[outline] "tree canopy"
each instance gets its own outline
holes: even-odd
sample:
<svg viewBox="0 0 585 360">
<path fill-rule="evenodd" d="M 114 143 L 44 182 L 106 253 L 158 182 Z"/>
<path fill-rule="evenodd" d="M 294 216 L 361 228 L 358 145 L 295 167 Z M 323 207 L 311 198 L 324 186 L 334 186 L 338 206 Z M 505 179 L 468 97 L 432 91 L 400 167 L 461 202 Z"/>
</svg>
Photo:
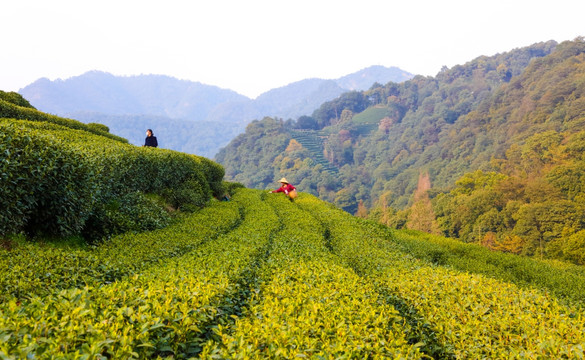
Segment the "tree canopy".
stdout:
<svg viewBox="0 0 585 360">
<path fill-rule="evenodd" d="M 585 165 L 583 154 L 585 145 L 585 40 L 578 38 L 558 44 L 553 40 L 489 57 L 482 56 L 465 64 L 443 69 L 436 77 L 418 76 L 403 83 L 376 84 L 366 91 L 347 93 L 323 105 L 310 116 L 303 116 L 293 123 L 264 119 L 262 128 L 253 127 L 226 148 L 227 152 L 238 154 L 238 164 L 225 157 L 217 158 L 226 168 L 227 174 L 251 187 L 265 188 L 279 176 L 294 179 L 302 191 L 310 192 L 351 212 L 369 210 L 369 216 L 393 226 L 408 227 L 424 220 L 419 215 L 431 204 L 439 232 L 496 249 L 544 257 L 577 258 L 565 245 L 570 237 L 572 246 L 580 243 L 579 232 L 585 229 L 584 209 Z M 427 174 L 431 185 L 427 190 L 428 202 L 418 195 L 421 174 Z M 293 138 L 302 146 L 287 152 L 286 147 Z M 424 218 L 426 229 L 437 229 L 432 220 Z"/>
</svg>

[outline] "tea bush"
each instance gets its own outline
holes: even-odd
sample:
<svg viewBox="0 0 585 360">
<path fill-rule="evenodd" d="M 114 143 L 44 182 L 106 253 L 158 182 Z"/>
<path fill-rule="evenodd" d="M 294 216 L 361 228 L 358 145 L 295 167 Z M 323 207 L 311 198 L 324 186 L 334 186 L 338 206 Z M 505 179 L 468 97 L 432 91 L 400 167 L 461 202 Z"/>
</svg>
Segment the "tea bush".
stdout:
<svg viewBox="0 0 585 360">
<path fill-rule="evenodd" d="M 216 201 L 198 212 L 182 215 L 166 228 L 137 234 L 125 233 L 91 249 L 59 247 L 25 243 L 0 253 L 0 358 L 122 358 L 127 359 L 160 358 L 402 358 L 579 359 L 585 356 L 585 320 L 582 308 L 562 303 L 553 293 L 527 288 L 493 278 L 442 266 L 404 250 L 404 245 L 381 226 L 352 216 L 304 193 L 291 203 L 283 195 L 239 188 L 230 201 Z"/>
<path fill-rule="evenodd" d="M 108 238 L 112 235 L 127 232 L 139 232 L 163 228 L 169 224 L 171 220 L 169 213 L 162 208 L 158 202 L 150 199 L 140 192 L 130 192 L 112 200 L 106 204 L 99 204 L 94 208 L 93 213 L 86 222 L 82 233 L 86 239 L 95 239 Z"/>
<path fill-rule="evenodd" d="M 25 304 L 10 300 L 0 305 L 0 356 L 9 357 L 73 358 L 92 357 L 121 358 L 152 358 L 169 356 L 183 358 L 197 354 L 208 336 L 219 323 L 227 320 L 224 314 L 237 313 L 240 304 L 236 301 L 244 290 L 248 271 L 263 254 L 272 234 L 279 226 L 279 221 L 268 206 L 262 203 L 257 195 L 249 192 L 241 195 L 240 201 L 245 204 L 243 222 L 232 231 L 205 243 L 184 255 L 171 258 L 143 272 L 105 286 L 65 290 L 43 298 L 35 297 Z"/>
<path fill-rule="evenodd" d="M 402 250 L 416 257 L 441 265 L 449 266 L 459 270 L 482 274 L 518 284 L 525 287 L 537 287 L 553 293 L 557 296 L 571 303 L 582 303 L 585 298 L 585 267 L 553 261 L 544 261 L 537 259 L 492 251 L 476 244 L 468 244 L 452 239 L 409 230 L 395 230 L 387 229 L 388 238 L 399 246 Z"/>
<path fill-rule="evenodd" d="M 0 100 L 2 100 L 15 105 L 22 107 L 33 109 L 35 109 L 30 103 L 30 102 L 23 97 L 23 96 L 16 92 L 7 92 L 0 90 Z"/>
<path fill-rule="evenodd" d="M 110 131 L 109 127 L 105 125 L 97 123 L 88 123 L 87 126 L 92 132 L 109 133 Z"/>
<path fill-rule="evenodd" d="M 83 156 L 64 141 L 53 137 L 36 134 L 13 123 L 3 121 L 0 126 L 0 235 L 25 230 L 32 232 L 43 231 L 64 234 L 78 233 L 82 228 L 92 209 L 93 195 L 97 190 L 97 185 L 94 180 L 94 173 L 90 167 L 85 165 Z"/>
<path fill-rule="evenodd" d="M 401 252 L 397 244 L 388 244 L 384 232 L 366 224 L 343 212 L 322 205 L 314 198 L 306 196 L 296 202 L 316 216 L 330 230 L 332 249 L 349 265 L 362 275 L 375 283 L 380 292 L 386 294 L 389 301 L 399 307 L 421 338 L 439 349 L 422 346 L 424 350 L 439 357 L 474 358 L 582 358 L 585 341 L 585 320 L 580 308 L 563 305 L 552 295 L 533 289 L 522 289 L 513 284 L 475 274 L 463 273 L 415 259 L 410 254 Z"/>
<path fill-rule="evenodd" d="M 100 135 L 119 142 L 127 143 L 129 142 L 125 139 L 107 132 L 101 127 L 89 126 L 76 120 L 68 119 L 45 113 L 37 110 L 28 103 L 24 98 L 12 96 L 9 94 L 0 97 L 0 118 L 25 120 L 41 122 L 51 123 L 67 127 L 72 129 L 81 130 Z"/>
<path fill-rule="evenodd" d="M 54 233 L 60 235 L 79 234 L 82 230 L 86 234 L 107 235 L 113 231 L 104 231 L 104 224 L 108 225 L 107 208 L 119 201 L 129 194 L 137 192 L 170 195 L 168 200 L 182 207 L 200 208 L 210 200 L 211 196 L 223 194 L 223 167 L 205 158 L 162 149 L 142 148 L 107 139 L 101 136 L 45 122 L 35 122 L 16 120 L 0 119 L 0 166 L 2 181 L 0 185 L 0 220 L 0 235 L 22 231 Z"/>
<path fill-rule="evenodd" d="M 407 343 L 404 337 L 401 318 L 391 306 L 381 303 L 374 287 L 351 270 L 340 265 L 337 257 L 330 253 L 320 224 L 282 196 L 270 195 L 265 197 L 283 224 L 274 237 L 270 252 L 259 272 L 260 283 L 252 293 L 249 309 L 230 326 L 220 325 L 216 331 L 219 338 L 208 343 L 201 354 L 203 358 L 394 358 L 416 359 L 422 357 L 416 346 Z"/>
<path fill-rule="evenodd" d="M 0 302 L 15 296 L 21 302 L 32 296 L 43 296 L 72 287 L 95 286 L 115 281 L 125 276 L 130 276 L 152 265 L 193 250 L 202 244 L 237 227 L 242 220 L 241 210 L 245 205 L 237 194 L 231 202 L 215 202 L 198 212 L 181 218 L 175 223 L 163 229 L 138 234 L 128 233 L 116 236 L 92 249 L 59 248 L 31 243 L 22 244 L 9 251 L 0 251 Z"/>
</svg>

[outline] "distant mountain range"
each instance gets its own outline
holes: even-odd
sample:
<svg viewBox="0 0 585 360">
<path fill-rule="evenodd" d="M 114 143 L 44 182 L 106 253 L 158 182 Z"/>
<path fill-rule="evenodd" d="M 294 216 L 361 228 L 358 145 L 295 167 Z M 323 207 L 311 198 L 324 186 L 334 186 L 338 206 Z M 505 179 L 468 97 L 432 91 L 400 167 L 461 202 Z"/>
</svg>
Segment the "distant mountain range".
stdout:
<svg viewBox="0 0 585 360">
<path fill-rule="evenodd" d="M 73 118 L 87 123 L 96 122 L 109 126 L 111 132 L 126 138 L 136 145 L 142 144 L 145 128 L 152 128 L 159 137 L 162 147 L 209 157 L 213 157 L 219 149 L 244 130 L 247 124 L 253 120 L 269 116 L 295 119 L 303 115 L 309 115 L 323 103 L 351 90 L 366 90 L 375 83 L 400 82 L 410 79 L 414 75 L 395 67 L 372 66 L 335 80 L 317 79 L 305 79 L 264 93 L 254 100 L 230 90 L 162 75 L 116 76 L 102 71 L 93 71 L 64 80 L 59 79 L 54 81 L 44 78 L 38 80 L 18 91 L 39 110 L 61 116 Z"/>
</svg>

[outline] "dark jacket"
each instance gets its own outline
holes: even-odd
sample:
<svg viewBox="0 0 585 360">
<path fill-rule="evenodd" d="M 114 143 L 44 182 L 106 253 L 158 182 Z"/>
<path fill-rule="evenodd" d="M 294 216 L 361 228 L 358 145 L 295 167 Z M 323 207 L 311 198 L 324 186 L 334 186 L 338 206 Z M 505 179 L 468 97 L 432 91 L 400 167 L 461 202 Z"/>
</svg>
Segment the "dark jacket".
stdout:
<svg viewBox="0 0 585 360">
<path fill-rule="evenodd" d="M 158 145 L 157 138 L 154 136 L 148 136 L 150 137 L 146 137 L 144 146 L 155 147 L 159 146 Z"/>
</svg>

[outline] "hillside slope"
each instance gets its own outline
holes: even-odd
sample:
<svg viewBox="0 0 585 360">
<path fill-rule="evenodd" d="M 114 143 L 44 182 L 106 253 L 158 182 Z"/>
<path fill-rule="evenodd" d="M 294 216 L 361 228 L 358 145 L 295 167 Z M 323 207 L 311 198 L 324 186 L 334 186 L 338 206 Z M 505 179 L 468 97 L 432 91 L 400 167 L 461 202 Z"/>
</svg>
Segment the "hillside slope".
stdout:
<svg viewBox="0 0 585 360">
<path fill-rule="evenodd" d="M 465 116 L 492 97 L 497 89 L 523 72 L 532 59 L 548 55 L 557 45 L 553 42 L 537 44 L 491 57 L 482 57 L 450 69 L 445 69 L 434 78 L 418 76 L 401 84 L 391 83 L 362 92 L 347 93 L 335 100 L 323 104 L 309 117 L 301 117 L 294 123 L 283 123 L 280 132 L 289 138 L 288 129 L 319 130 L 327 136 L 322 145 L 331 163 L 339 168 L 347 167 L 347 174 L 368 174 L 347 180 L 343 174 L 333 192 L 328 189 L 320 192 L 318 184 L 321 179 L 311 179 L 306 190 L 328 201 L 335 201 L 336 192 L 346 188 L 353 194 L 352 205 L 347 209 L 354 212 L 360 199 L 370 208 L 386 192 L 391 193 L 390 205 L 400 208 L 406 207 L 417 184 L 418 172 L 422 168 L 432 173 L 433 186 L 448 187 L 468 170 L 484 164 L 493 155 L 482 150 L 471 152 L 473 148 L 465 147 L 460 150 L 452 144 L 459 144 L 460 138 L 455 142 L 448 137 L 456 128 L 458 136 L 463 136 L 473 129 L 465 129 Z M 228 154 L 239 153 L 237 165 L 220 153 L 216 159 L 226 167 L 228 178 L 232 176 L 250 187 L 265 188 L 269 183 L 260 183 L 247 179 L 243 181 L 241 174 L 254 173 L 259 168 L 272 168 L 275 174 L 274 179 L 283 173 L 297 185 L 307 179 L 307 172 L 314 169 L 294 166 L 284 169 L 271 161 L 266 163 L 255 157 L 256 152 L 238 146 L 241 142 L 235 141 L 224 150 Z M 246 169 L 244 173 L 234 170 L 234 168 Z M 280 153 L 274 153 L 272 161 L 278 157 Z M 365 193 L 360 187 L 368 188 Z M 469 137 L 474 140 L 472 132 Z"/>
<path fill-rule="evenodd" d="M 214 202 L 210 207 L 184 218 L 168 228 L 140 234 L 124 234 L 95 249 L 52 248 L 17 244 L 10 250 L 0 249 L 1 286 L 4 290 L 0 299 L 0 354 L 5 357 L 99 356 L 116 358 L 197 357 L 203 358 L 384 357 L 413 359 L 432 358 L 579 358 L 583 356 L 585 325 L 579 302 L 583 293 L 584 277 L 583 271 L 512 257 L 506 259 L 509 267 L 524 266 L 524 274 L 532 277 L 510 275 L 507 283 L 485 266 L 481 256 L 468 262 L 465 273 L 414 258 L 424 253 L 425 240 L 412 236 L 408 241 L 373 223 L 356 218 L 304 193 L 293 204 L 281 195 L 242 188 L 227 202 Z M 574 279 L 573 283 L 543 285 L 541 279 Z M 403 253 L 406 244 L 421 244 L 416 253 Z M 20 263 L 35 264 L 21 275 Z M 71 266 L 79 270 L 73 280 L 68 273 Z M 556 293 L 571 289 L 563 298 Z M 24 287 L 33 281 L 41 286 Z M 29 281 L 16 281 L 23 274 Z M 54 276 L 45 276 L 50 266 Z"/>
<path fill-rule="evenodd" d="M 417 77 L 401 84 L 391 83 L 362 92 L 347 93 L 333 101 L 325 103 L 309 117 L 301 117 L 295 122 L 275 122 L 269 120 L 251 125 L 247 130 L 255 139 L 276 150 L 271 156 L 250 146 L 245 135 L 222 150 L 216 158 L 225 166 L 228 179 L 234 179 L 250 187 L 267 188 L 277 179 L 284 176 L 303 191 L 310 192 L 351 212 L 377 220 L 393 227 L 414 229 L 455 237 L 467 242 L 479 243 L 492 249 L 547 258 L 558 258 L 584 265 L 585 235 L 583 160 L 582 156 L 585 109 L 583 105 L 583 61 L 585 42 L 581 38 L 559 44 L 552 42 L 536 44 L 491 57 L 480 57 L 466 64 L 443 70 L 434 78 Z M 297 147 L 298 130 L 313 141 Z M 320 148 L 329 166 L 314 152 Z M 326 169 L 330 166 L 340 170 L 333 176 Z M 270 129 L 270 135 L 262 136 L 262 129 Z M 261 178 L 254 176 L 259 170 L 266 175 Z"/>
<path fill-rule="evenodd" d="M 164 207 L 168 206 L 178 209 L 193 209 L 204 206 L 212 196 L 222 196 L 224 171 L 221 166 L 205 158 L 162 149 L 139 147 L 128 144 L 127 140 L 109 133 L 109 128 L 101 124 L 88 124 L 47 114 L 34 109 L 19 94 L 0 92 L 0 200 L 0 236 L 23 233 L 29 236 L 42 235 L 77 236 L 82 235 L 89 241 L 95 241 L 115 233 L 133 230 L 138 231 L 166 226 L 170 219 Z M 152 198 L 164 198 L 165 205 Z"/>
</svg>

